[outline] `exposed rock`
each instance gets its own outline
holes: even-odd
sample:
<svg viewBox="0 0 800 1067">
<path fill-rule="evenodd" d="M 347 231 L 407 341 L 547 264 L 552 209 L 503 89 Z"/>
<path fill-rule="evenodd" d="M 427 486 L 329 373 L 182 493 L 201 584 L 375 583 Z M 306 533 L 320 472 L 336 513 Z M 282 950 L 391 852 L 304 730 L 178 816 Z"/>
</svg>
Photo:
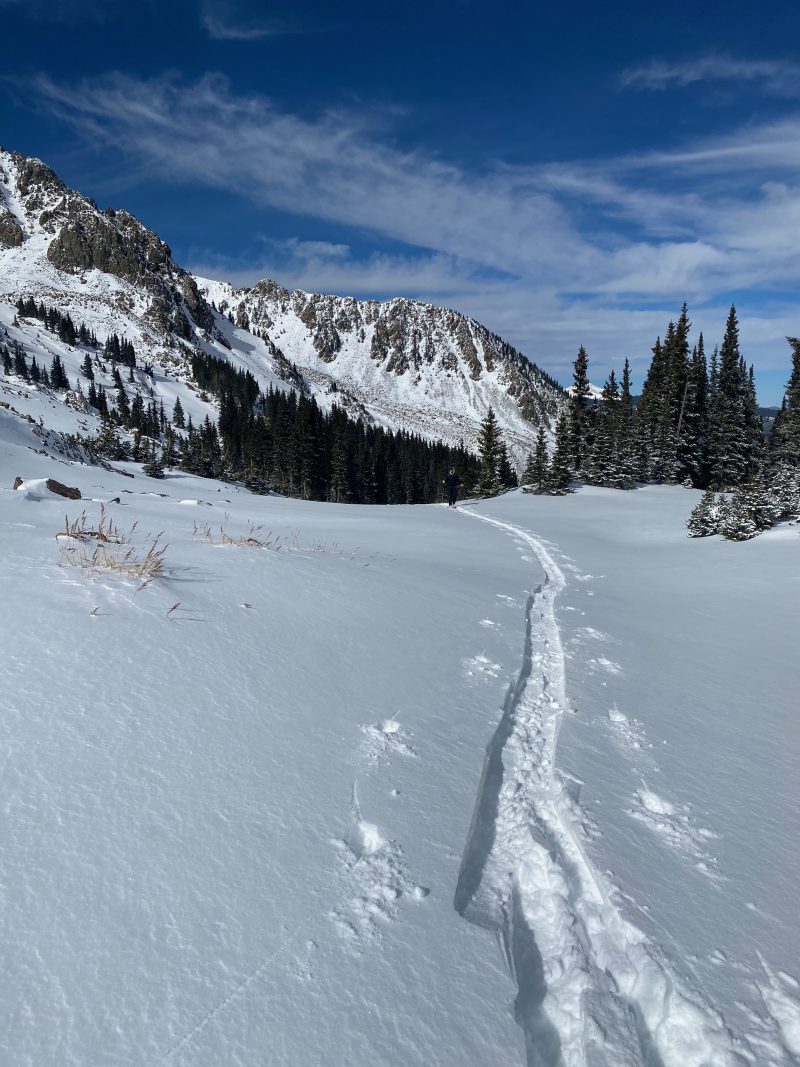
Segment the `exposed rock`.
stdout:
<svg viewBox="0 0 800 1067">
<path fill-rule="evenodd" d="M 48 478 L 46 482 L 47 489 L 52 493 L 70 499 L 77 500 L 81 500 L 81 494 L 79 489 L 75 487 L 69 487 L 53 479 Z"/>
<path fill-rule="evenodd" d="M 19 476 L 17 476 L 14 481 L 13 486 L 12 485 L 13 490 L 17 490 L 19 488 L 23 485 L 23 479 Z"/>
<path fill-rule="evenodd" d="M 312 342 L 320 358 L 326 362 L 332 362 L 342 347 L 342 343 L 340 335 L 331 321 L 323 321 L 314 332 Z"/>
<path fill-rule="evenodd" d="M 9 248 L 17 247 L 23 244 L 24 234 L 21 227 L 9 210 L 5 209 L 0 211 L 0 247 Z"/>
</svg>

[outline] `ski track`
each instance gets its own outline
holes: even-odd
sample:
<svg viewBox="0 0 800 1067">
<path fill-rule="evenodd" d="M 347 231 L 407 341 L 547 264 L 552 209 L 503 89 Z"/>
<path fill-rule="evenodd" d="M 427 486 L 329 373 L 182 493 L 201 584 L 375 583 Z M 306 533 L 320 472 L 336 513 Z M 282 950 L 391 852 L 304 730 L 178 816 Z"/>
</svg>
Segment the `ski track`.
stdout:
<svg viewBox="0 0 800 1067">
<path fill-rule="evenodd" d="M 524 1036 L 528 1067 L 728 1067 L 757 1063 L 748 1041 L 732 1036 L 721 1016 L 688 977 L 678 975 L 676 965 L 616 908 L 614 886 L 595 871 L 581 844 L 576 790 L 554 766 L 558 732 L 566 702 L 565 658 L 554 601 L 565 586 L 565 577 L 545 542 L 518 526 L 465 509 L 463 513 L 490 524 L 532 549 L 546 575 L 527 600 L 522 665 L 517 678 L 509 685 L 499 726 L 489 744 L 472 821 L 461 864 L 453 906 L 464 919 L 496 933 L 518 991 L 513 1009 Z"/>
</svg>

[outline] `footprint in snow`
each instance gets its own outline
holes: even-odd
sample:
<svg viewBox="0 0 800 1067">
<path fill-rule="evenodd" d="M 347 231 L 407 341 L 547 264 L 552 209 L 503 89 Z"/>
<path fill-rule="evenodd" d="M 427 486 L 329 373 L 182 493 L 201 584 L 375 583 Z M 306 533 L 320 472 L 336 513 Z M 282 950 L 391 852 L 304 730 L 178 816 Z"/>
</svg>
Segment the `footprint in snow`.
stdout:
<svg viewBox="0 0 800 1067">
<path fill-rule="evenodd" d="M 591 626 L 588 626 L 583 628 L 578 632 L 587 638 L 601 642 L 607 642 L 611 640 L 610 635 Z"/>
<path fill-rule="evenodd" d="M 467 676 L 477 681 L 491 679 L 495 679 L 500 676 L 502 670 L 501 665 L 492 662 L 485 655 L 481 654 L 463 661 L 463 663 Z"/>
<path fill-rule="evenodd" d="M 340 936 L 355 947 L 380 939 L 380 926 L 396 921 L 402 901 L 422 901 L 430 894 L 428 889 L 415 883 L 408 877 L 401 846 L 387 837 L 378 826 L 363 819 L 354 788 L 352 806 L 352 822 L 346 837 L 334 842 L 339 857 L 339 871 L 346 897 L 345 904 L 331 913 L 331 918 Z"/>
<path fill-rule="evenodd" d="M 646 742 L 643 724 L 638 720 L 629 718 L 614 705 L 608 712 L 608 722 L 612 731 L 612 736 L 625 748 L 631 750 L 641 750 L 645 748 L 652 748 L 651 744 Z"/>
<path fill-rule="evenodd" d="M 360 726 L 363 736 L 360 748 L 361 754 L 367 762 L 377 765 L 385 763 L 392 755 L 400 755 L 411 758 L 417 758 L 417 753 L 408 740 L 411 734 L 403 729 L 398 721 L 391 719 L 385 719 L 379 723 Z"/>
<path fill-rule="evenodd" d="M 652 831 L 658 834 L 665 843 L 685 858 L 692 861 L 698 871 L 714 881 L 720 879 L 717 861 L 707 850 L 708 843 L 719 836 L 712 831 L 696 825 L 688 805 L 676 806 L 643 785 L 634 795 L 634 806 L 626 812 L 633 818 L 643 823 Z"/>
<path fill-rule="evenodd" d="M 587 666 L 593 670 L 600 670 L 612 674 L 617 674 L 621 673 L 622 669 L 620 665 L 604 656 L 601 656 L 587 660 Z"/>
</svg>

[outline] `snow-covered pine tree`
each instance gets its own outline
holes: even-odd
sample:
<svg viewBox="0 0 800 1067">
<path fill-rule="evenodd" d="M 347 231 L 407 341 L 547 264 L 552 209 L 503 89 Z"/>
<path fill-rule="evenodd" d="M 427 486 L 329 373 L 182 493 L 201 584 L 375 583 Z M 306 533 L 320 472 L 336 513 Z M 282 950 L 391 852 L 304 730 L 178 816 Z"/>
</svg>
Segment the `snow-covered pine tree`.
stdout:
<svg viewBox="0 0 800 1067">
<path fill-rule="evenodd" d="M 782 519 L 781 507 L 773 488 L 768 480 L 759 474 L 753 476 L 743 489 L 749 499 L 750 513 L 759 532 L 769 528 Z"/>
<path fill-rule="evenodd" d="M 800 467 L 784 462 L 769 466 L 769 483 L 779 514 L 778 521 L 795 521 L 800 520 Z"/>
<path fill-rule="evenodd" d="M 800 339 L 789 337 L 788 341 L 792 350 L 792 368 L 781 408 L 773 424 L 769 444 L 769 459 L 773 465 L 784 464 L 800 468 Z"/>
<path fill-rule="evenodd" d="M 758 534 L 759 530 L 752 513 L 752 499 L 751 494 L 746 487 L 738 487 L 723 505 L 720 512 L 719 525 L 720 532 L 729 540 L 741 541 L 753 538 Z"/>
<path fill-rule="evenodd" d="M 701 499 L 692 511 L 687 522 L 687 531 L 689 537 L 703 537 L 715 534 L 720 532 L 720 517 L 724 501 L 721 496 L 718 501 L 711 489 L 705 491 Z"/>
<path fill-rule="evenodd" d="M 739 349 L 738 325 L 735 306 L 731 306 L 724 339 L 720 352 L 711 428 L 711 484 L 718 489 L 733 488 L 743 483 L 750 465 L 751 443 L 749 439 L 746 413 L 748 386 Z"/>
</svg>

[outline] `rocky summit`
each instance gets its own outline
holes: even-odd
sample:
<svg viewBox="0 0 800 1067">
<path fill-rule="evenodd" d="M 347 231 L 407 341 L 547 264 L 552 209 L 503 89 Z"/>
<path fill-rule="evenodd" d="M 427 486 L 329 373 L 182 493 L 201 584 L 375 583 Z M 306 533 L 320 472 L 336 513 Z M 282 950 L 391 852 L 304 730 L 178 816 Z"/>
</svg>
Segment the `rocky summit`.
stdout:
<svg viewBox="0 0 800 1067">
<path fill-rule="evenodd" d="M 254 375 L 262 387 L 292 388 L 314 397 L 324 409 L 336 404 L 366 422 L 419 434 L 424 438 L 475 447 L 478 429 L 491 405 L 513 457 L 519 466 L 531 448 L 540 421 L 549 429 L 565 397 L 557 383 L 489 329 L 454 310 L 403 298 L 383 302 L 291 291 L 268 279 L 250 288 L 236 288 L 224 282 L 194 276 L 175 262 L 168 245 L 125 210 L 100 209 L 92 200 L 71 189 L 43 162 L 0 148 L 0 300 L 8 311 L 22 297 L 53 307 L 93 331 L 101 343 L 112 334 L 128 337 L 141 356 L 179 381 L 191 382 L 191 356 L 197 351 L 223 358 Z"/>
</svg>

